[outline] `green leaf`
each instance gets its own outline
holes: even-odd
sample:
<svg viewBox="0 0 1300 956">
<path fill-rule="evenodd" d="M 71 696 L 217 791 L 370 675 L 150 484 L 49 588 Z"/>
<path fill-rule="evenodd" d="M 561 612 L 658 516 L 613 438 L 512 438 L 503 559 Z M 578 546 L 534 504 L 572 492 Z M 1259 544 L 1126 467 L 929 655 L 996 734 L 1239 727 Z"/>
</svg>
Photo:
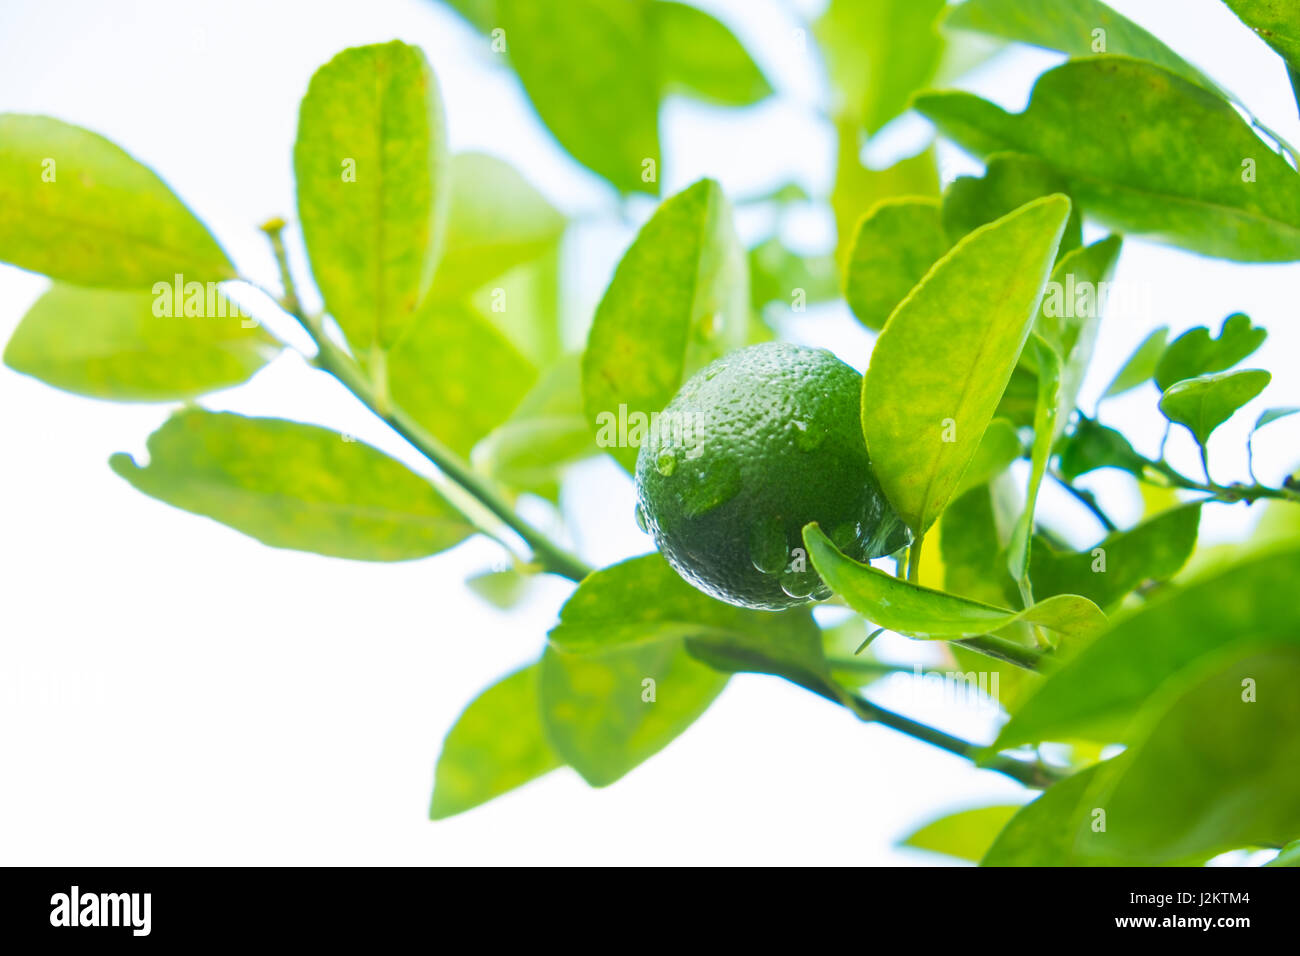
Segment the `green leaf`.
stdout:
<svg viewBox="0 0 1300 956">
<path fill-rule="evenodd" d="M 848 602 L 849 606 L 877 625 L 897 633 L 926 638 L 954 638 L 975 636 L 1000 631 L 1022 621 L 1039 625 L 1067 637 L 1085 637 L 1105 628 L 1106 616 L 1088 599 L 1068 594 L 1052 597 L 1018 612 L 912 584 L 845 557 L 814 524 L 805 529 L 804 536 L 811 561 L 824 582 Z"/>
<path fill-rule="evenodd" d="M 540 718 L 539 677 L 540 665 L 533 664 L 514 672 L 486 689 L 467 706 L 448 733 L 437 762 L 431 812 L 431 819 L 444 819 L 475 807 L 533 780 L 563 765 L 544 737 Z"/>
<path fill-rule="evenodd" d="M 1164 391 L 1177 382 L 1210 373 L 1227 370 L 1247 358 L 1261 347 L 1268 335 L 1266 328 L 1254 326 L 1246 315 L 1238 313 L 1225 318 L 1218 337 L 1214 339 L 1206 327 L 1196 327 L 1182 334 L 1167 347 L 1156 364 L 1154 375 L 1157 386 Z"/>
<path fill-rule="evenodd" d="M 490 281 L 467 300 L 478 314 L 498 329 L 526 358 L 539 367 L 547 365 L 560 358 L 562 352 L 560 302 L 561 246 L 555 244 L 538 259 L 518 265 Z"/>
<path fill-rule="evenodd" d="M 864 434 L 876 474 L 890 502 L 919 537 L 934 522 L 957 487 L 993 415 L 1030 330 L 1071 205 L 1064 196 L 1040 199 L 962 239 L 895 310 L 877 339 L 863 384 L 862 415 Z"/>
<path fill-rule="evenodd" d="M 937 201 L 921 198 L 898 198 L 881 201 L 858 223 L 845 271 L 845 297 L 854 315 L 868 328 L 880 329 L 897 306 L 949 249 L 950 244 L 940 222 L 940 209 Z"/>
<path fill-rule="evenodd" d="M 1031 451 L 1031 465 L 1025 503 L 1013 529 L 1008 546 L 1008 570 L 1017 581 L 1023 581 L 1027 570 L 1037 497 L 1046 471 L 1058 425 L 1058 396 L 1062 387 L 1062 361 L 1058 353 L 1037 333 L 1032 333 L 1025 352 L 1035 357 L 1039 390 L 1034 421 L 1034 439 Z"/>
<path fill-rule="evenodd" d="M 536 370 L 503 335 L 466 305 L 445 303 L 430 297 L 388 356 L 389 385 L 394 401 L 438 439 L 463 456 L 483 437 L 506 420 L 538 378 Z"/>
<path fill-rule="evenodd" d="M 708 597 L 685 582 L 657 552 L 616 564 L 587 576 L 563 607 L 558 625 L 548 634 L 551 644 L 566 652 L 587 654 L 687 638 L 717 640 L 732 646 L 760 648 L 770 644 L 793 644 L 811 636 L 820 648 L 820 632 L 806 611 L 762 612 L 739 608 Z"/>
<path fill-rule="evenodd" d="M 1153 35 L 1098 0 L 967 0 L 958 6 L 949 7 L 940 25 L 946 30 L 970 31 L 1062 52 L 1074 57 L 1086 57 L 1097 53 L 1122 54 L 1157 64 L 1191 82 L 1217 93 L 1218 88 L 1208 78 Z"/>
<path fill-rule="evenodd" d="M 1198 503 L 1174 508 L 1158 514 L 1132 529 L 1114 532 L 1093 548 L 1078 552 L 1058 552 L 1042 539 L 1036 540 L 1030 563 L 1030 575 L 1036 595 L 1040 597 L 1066 593 L 1083 595 L 1104 609 L 1110 610 L 1142 583 L 1168 580 L 1183 568 L 1195 548 L 1201 508 Z"/>
<path fill-rule="evenodd" d="M 1300 71 L 1300 11 L 1288 0 L 1224 0 L 1228 7 L 1249 27 L 1282 57 L 1291 72 Z"/>
<path fill-rule="evenodd" d="M 1031 454 L 1031 473 L 1024 507 L 1011 537 L 1009 548 L 1009 570 L 1018 580 L 1024 577 L 1027 567 L 1037 499 L 1051 453 L 1074 408 L 1094 347 L 1104 305 L 1104 291 L 1112 279 L 1123 241 L 1114 236 L 1062 256 L 1055 267 L 1035 324 L 1036 333 L 1031 336 L 1039 389 L 1034 425 L 1035 436 Z M 1079 294 L 1071 295 L 1071 290 L 1080 290 Z"/>
<path fill-rule="evenodd" d="M 431 555 L 459 543 L 473 531 L 428 482 L 382 452 L 323 428 L 280 419 L 254 418 L 193 408 L 176 413 L 148 439 L 149 464 L 141 467 L 123 452 L 111 456 L 110 467 L 142 492 L 184 510 L 210 517 L 268 545 L 357 560 L 399 561 Z"/>
<path fill-rule="evenodd" d="M 622 648 L 598 655 L 567 654 L 549 646 L 542 659 L 541 707 L 547 737 L 552 747 L 594 787 L 609 785 L 662 749 L 704 712 L 724 687 L 729 677 L 694 659 L 679 639 Z"/>
<path fill-rule="evenodd" d="M 1280 407 L 1267 409 L 1260 414 L 1255 425 L 1252 430 L 1252 433 L 1278 420 L 1300 412 L 1300 407 Z"/>
<path fill-rule="evenodd" d="M 1114 467 L 1140 477 L 1145 467 L 1145 461 L 1121 433 L 1092 419 L 1082 418 L 1061 446 L 1059 453 L 1059 468 L 1064 479 L 1071 482 L 1079 476 L 1101 468 Z"/>
<path fill-rule="evenodd" d="M 577 161 L 610 182 L 622 193 L 642 192 L 657 195 L 660 152 L 658 129 L 659 82 L 656 50 L 645 41 L 650 32 L 650 4 L 639 0 L 573 0 L 560 4 L 540 4 L 532 0 L 496 0 L 497 26 L 504 30 L 509 58 L 538 115 L 559 143 Z M 643 179 L 644 162 L 653 163 L 653 178 Z"/>
<path fill-rule="evenodd" d="M 944 46 L 933 25 L 946 0 L 832 0 L 813 28 L 824 56 L 835 99 L 834 111 L 873 134 L 907 108 L 912 93 L 928 84 L 935 75 Z"/>
<path fill-rule="evenodd" d="M 1086 806 L 1085 798 L 1096 779 L 1110 770 L 1106 763 L 1084 769 L 1053 785 L 1034 801 L 1021 808 L 998 835 L 981 861 L 981 866 L 1053 866 L 1080 865 L 1087 862 L 1079 847 L 1086 846 L 1100 835 L 1091 829 L 1093 806 Z"/>
<path fill-rule="evenodd" d="M 984 176 L 958 176 L 944 191 L 942 206 L 943 227 L 950 242 L 955 242 L 978 227 L 1002 217 L 1039 197 L 1068 192 L 1068 186 L 1062 178 L 1037 157 L 1016 153 L 1002 153 L 989 156 Z M 1058 259 L 1081 245 L 1081 220 L 1078 209 L 1072 208 L 1058 252 Z"/>
<path fill-rule="evenodd" d="M 831 208 L 835 219 L 837 240 L 835 257 L 841 271 L 845 269 L 852 244 L 856 237 L 860 219 L 882 200 L 906 196 L 937 198 L 939 194 L 939 178 L 934 150 L 928 148 L 887 168 L 878 170 L 865 167 L 860 160 L 861 136 L 859 127 L 853 120 L 841 117 L 835 123 L 837 139 L 836 171 L 830 199 Z"/>
<path fill-rule="evenodd" d="M 1300 679 L 1300 648 L 1293 644 L 1271 648 L 1236 647 L 1200 662 L 1161 690 L 1144 708 L 1128 738 L 1130 745 L 1100 798 L 1107 813 L 1107 843 L 1128 860 L 1141 863 L 1175 862 L 1193 856 L 1210 856 L 1244 846 L 1277 846 L 1300 830 L 1300 699 L 1293 691 Z"/>
<path fill-rule="evenodd" d="M 188 398 L 244 382 L 279 351 L 275 341 L 214 287 L 194 286 L 200 292 L 190 303 L 195 314 L 186 315 L 186 298 L 173 299 L 171 283 L 165 283 L 166 300 L 148 292 L 114 291 L 56 284 L 37 301 L 22 320 L 5 349 L 4 361 L 9 367 L 61 389 L 91 397 L 127 401 L 161 401 Z"/>
<path fill-rule="evenodd" d="M 953 495 L 954 501 L 970 489 L 987 483 L 1001 473 L 1023 454 L 1024 449 L 1016 427 L 1006 418 L 995 418 L 990 423 L 973 457 Z"/>
<path fill-rule="evenodd" d="M 1150 333 L 1142 342 L 1112 380 L 1103 394 L 1103 398 L 1122 394 L 1146 382 L 1154 377 L 1158 362 L 1165 353 L 1167 336 L 1169 330 L 1167 326 L 1161 326 Z"/>
<path fill-rule="evenodd" d="M 1225 100 L 1153 64 L 1110 53 L 1103 57 L 1072 61 L 1043 74 L 1036 83 L 1028 110 L 1015 115 L 968 93 L 943 92 L 920 95 L 914 105 L 946 135 L 979 157 L 1009 150 L 1037 155 L 1065 178 L 1083 210 L 1114 231 L 1237 261 L 1290 261 L 1300 258 L 1300 175 L 1256 136 L 1244 119 Z M 1243 160 L 1254 160 L 1253 175 L 1244 176 Z"/>
<path fill-rule="evenodd" d="M 955 242 L 981 226 L 999 219 L 1034 199 L 1065 190 L 1063 180 L 1037 158 L 1009 153 L 991 157 L 984 177 L 959 176 L 944 193 L 941 205 L 922 197 L 906 197 L 881 200 L 857 225 L 853 244 L 845 268 L 845 296 L 855 315 L 869 328 L 880 329 L 892 311 Z M 1058 253 L 1058 257 L 1080 246 L 1081 223 L 1077 211 L 1072 209 Z"/>
<path fill-rule="evenodd" d="M 1260 370 L 1242 370 L 1215 374 L 1177 382 L 1166 390 L 1159 403 L 1160 410 L 1169 421 L 1186 426 L 1203 448 L 1212 433 L 1238 410 L 1261 393 L 1271 380 L 1270 373 Z"/>
<path fill-rule="evenodd" d="M 547 369 L 508 420 L 484 439 L 474 450 L 473 459 L 475 466 L 505 484 L 514 488 L 542 493 L 557 482 L 565 466 L 598 453 L 582 404 L 580 385 L 580 355 L 574 354 L 564 358 Z"/>
<path fill-rule="evenodd" d="M 1247 560 L 1216 575 L 1195 580 L 1182 589 L 1155 596 L 1134 613 L 1120 621 L 1054 672 L 1004 727 L 995 745 L 999 749 L 1040 741 L 1082 737 L 1107 741 L 1121 733 L 1141 704 L 1173 673 L 1236 642 L 1300 642 L 1300 610 L 1293 598 L 1294 583 L 1300 573 L 1300 550 L 1293 546 Z"/>
<path fill-rule="evenodd" d="M 660 73 L 667 91 L 679 91 L 723 106 L 747 106 L 766 98 L 773 90 L 763 73 L 731 31 L 721 22 L 697 8 L 681 3 L 656 0 L 650 4 L 651 24 L 660 59 Z"/>
<path fill-rule="evenodd" d="M 420 49 L 397 41 L 344 50 L 315 73 L 300 107 L 294 162 L 298 196 L 298 212 L 313 274 L 327 307 L 357 354 L 367 358 L 371 349 L 386 349 L 394 343 L 427 295 L 439 257 L 449 198 L 446 140 L 442 107 L 434 74 Z"/>
<path fill-rule="evenodd" d="M 938 526 L 943 573 L 943 587 L 948 592 L 992 605 L 1000 605 L 1012 600 L 1018 594 L 1015 583 L 1008 573 L 1005 558 L 1006 544 L 999 529 L 992 488 L 982 484 L 954 498 L 949 508 L 945 510 Z"/>
<path fill-rule="evenodd" d="M 999 832 L 1020 809 L 1020 805 L 996 805 L 965 810 L 950 814 L 928 823 L 901 841 L 901 845 L 934 852 L 977 863 L 984 855 Z"/>
<path fill-rule="evenodd" d="M 707 363 L 744 343 L 749 312 L 747 264 L 732 224 L 730 207 L 718 184 L 706 178 L 664 202 L 625 253 L 595 313 L 584 356 L 582 377 L 585 409 L 594 429 L 620 414 L 620 407 L 647 417 L 663 410 L 686 377 Z M 629 472 L 635 468 L 637 447 L 617 447 L 608 450 Z"/>
<path fill-rule="evenodd" d="M 751 284 L 751 305 L 758 312 L 770 303 L 779 302 L 788 308 L 794 303 L 797 295 L 801 292 L 804 304 L 812 304 L 834 300 L 840 296 L 838 275 L 833 255 L 804 256 L 793 252 L 775 236 L 753 247 L 749 252 L 748 259 Z"/>
<path fill-rule="evenodd" d="M 532 578 L 514 567 L 498 571 L 488 571 L 476 574 L 466 579 L 466 584 L 478 597 L 499 610 L 508 611 L 519 605 L 527 595 Z"/>
<path fill-rule="evenodd" d="M 515 267 L 536 260 L 557 246 L 566 228 L 566 219 L 525 179 L 507 162 L 485 153 L 469 152 L 452 155 L 450 163 L 451 194 L 444 249 L 435 276 L 430 295 L 442 300 L 460 299 Z"/>
<path fill-rule="evenodd" d="M 1276 857 L 1264 865 L 1271 867 L 1300 867 L 1300 840 L 1296 840 L 1284 846 Z"/>
<path fill-rule="evenodd" d="M 47 117 L 0 113 L 0 261 L 79 285 L 141 290 L 181 275 L 183 281 L 219 281 L 235 277 L 235 268 L 207 229 L 154 172 L 105 138 L 87 130 Z"/>
</svg>

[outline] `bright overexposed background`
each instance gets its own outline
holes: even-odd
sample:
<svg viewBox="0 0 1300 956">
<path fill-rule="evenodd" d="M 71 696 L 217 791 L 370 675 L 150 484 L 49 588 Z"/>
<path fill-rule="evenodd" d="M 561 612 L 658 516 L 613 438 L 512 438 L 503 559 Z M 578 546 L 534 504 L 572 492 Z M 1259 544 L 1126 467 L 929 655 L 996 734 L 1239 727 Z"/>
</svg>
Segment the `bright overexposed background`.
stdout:
<svg viewBox="0 0 1300 956">
<path fill-rule="evenodd" d="M 427 822 L 432 773 L 442 735 L 481 687 L 536 655 L 569 585 L 547 579 L 522 610 L 506 615 L 473 598 L 462 579 L 502 558 L 481 539 L 432 559 L 393 565 L 355 563 L 266 548 L 231 530 L 140 496 L 106 467 L 111 452 L 138 452 L 169 409 L 78 399 L 0 369 L 0 768 L 0 864 L 471 863 L 939 863 L 939 858 L 893 846 L 911 828 L 950 809 L 1029 797 L 1011 782 L 850 715 L 773 678 L 738 676 L 710 711 L 665 751 L 607 790 L 591 790 L 566 769 L 456 819 Z M 0 6 L 0 110 L 47 114 L 101 132 L 158 171 L 210 226 L 245 274 L 273 287 L 277 278 L 257 223 L 294 212 L 291 155 L 298 102 L 314 69 L 344 47 L 396 38 L 423 46 L 439 76 L 454 149 L 481 148 L 510 160 L 561 209 L 586 218 L 614 212 L 613 192 L 566 157 L 537 122 L 514 79 L 468 27 L 432 0 L 223 0 L 5 0 Z M 792 40 L 795 11 L 818 13 L 817 0 L 712 0 L 702 4 L 742 37 L 780 92 L 752 110 L 722 111 L 673 100 L 663 112 L 666 193 L 708 174 L 740 197 L 791 178 L 824 195 L 832 175 L 832 131 L 815 109 L 827 98 L 819 63 Z M 1216 479 L 1245 478 L 1244 435 L 1262 405 L 1299 405 L 1300 265 L 1243 267 L 1130 241 L 1117 279 L 1149 290 L 1150 306 L 1105 323 L 1082 402 L 1087 410 L 1131 349 L 1158 323 L 1180 330 L 1244 310 L 1273 333 L 1251 364 L 1274 370 L 1271 389 L 1214 437 Z M 1114 4 L 1236 93 L 1271 127 L 1300 142 L 1295 106 L 1280 61 L 1215 0 L 1116 0 Z M 208 407 L 327 423 L 425 467 L 334 382 L 286 354 L 244 386 L 206 397 Z M 585 465 L 569 498 L 577 546 L 592 563 L 605 563 L 649 549 L 632 520 L 632 488 L 611 464 Z M 567 239 L 568 319 L 574 345 L 636 224 L 577 228 Z M 871 343 L 840 305 L 812 310 L 783 327 L 789 337 L 830 347 L 862 369 Z M 963 84 L 1011 108 L 1022 108 L 1034 75 L 1058 57 L 1015 50 Z M 871 691 L 876 700 L 984 740 L 995 726 L 988 711 L 964 711 L 912 691 L 904 680 Z M 1103 414 L 1153 454 L 1162 432 L 1151 388 L 1103 405 Z M 1256 471 L 1273 483 L 1296 464 L 1300 421 L 1277 423 L 1257 440 Z M 47 280 L 0 265 L 0 338 L 7 338 Z M 814 251 L 832 238 L 827 214 L 810 209 L 789 222 L 790 244 Z M 1084 514 L 1049 486 L 1042 501 L 1081 546 L 1098 534 Z M 1204 529 L 1216 541 L 1244 535 L 1252 516 L 1239 506 L 1208 508 Z M 1090 476 L 1118 517 L 1137 519 L 1139 499 L 1120 477 Z M 881 141 L 915 149 L 922 121 L 904 118 Z M 1181 434 L 1170 442 L 1175 463 L 1195 474 L 1193 446 Z M 979 168 L 945 148 L 945 177 Z M 747 213 L 739 222 L 747 240 L 762 238 L 763 218 Z M 653 209 L 648 201 L 630 209 L 637 222 Z"/>
</svg>

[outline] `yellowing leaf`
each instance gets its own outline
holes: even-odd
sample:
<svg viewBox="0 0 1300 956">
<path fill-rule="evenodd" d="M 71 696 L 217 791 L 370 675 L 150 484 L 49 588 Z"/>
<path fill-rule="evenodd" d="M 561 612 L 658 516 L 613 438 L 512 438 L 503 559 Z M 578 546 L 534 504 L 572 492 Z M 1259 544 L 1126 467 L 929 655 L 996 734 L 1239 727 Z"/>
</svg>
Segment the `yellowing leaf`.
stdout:
<svg viewBox="0 0 1300 956">
<path fill-rule="evenodd" d="M 207 229 L 154 172 L 105 138 L 87 130 L 46 117 L 0 113 L 0 260 L 77 285 L 144 290 L 161 281 L 172 282 L 178 273 L 187 281 L 207 282 L 234 278 L 236 270 Z"/>
<path fill-rule="evenodd" d="M 301 104 L 294 153 L 299 215 L 313 274 L 327 307 L 359 357 L 369 362 L 371 349 L 386 349 L 394 343 L 428 293 L 440 252 L 449 197 L 445 127 L 436 80 L 420 48 L 396 41 L 344 50 L 317 71 Z"/>
</svg>

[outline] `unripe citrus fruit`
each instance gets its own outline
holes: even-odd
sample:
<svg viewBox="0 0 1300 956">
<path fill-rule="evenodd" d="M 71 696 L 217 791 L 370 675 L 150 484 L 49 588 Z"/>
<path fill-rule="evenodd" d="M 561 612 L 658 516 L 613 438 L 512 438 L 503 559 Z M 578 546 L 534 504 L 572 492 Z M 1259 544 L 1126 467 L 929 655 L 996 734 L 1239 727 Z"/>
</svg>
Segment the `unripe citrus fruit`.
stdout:
<svg viewBox="0 0 1300 956">
<path fill-rule="evenodd" d="M 830 594 L 807 561 L 801 534 L 803 526 L 815 520 L 845 554 L 860 561 L 894 552 L 908 543 L 908 531 L 885 498 L 873 474 L 860 425 L 861 375 L 826 350 L 767 342 L 725 355 L 689 378 L 655 423 L 639 452 L 636 470 L 639 520 L 670 564 L 691 584 L 718 599 L 741 607 L 778 610 L 826 598 Z"/>
</svg>

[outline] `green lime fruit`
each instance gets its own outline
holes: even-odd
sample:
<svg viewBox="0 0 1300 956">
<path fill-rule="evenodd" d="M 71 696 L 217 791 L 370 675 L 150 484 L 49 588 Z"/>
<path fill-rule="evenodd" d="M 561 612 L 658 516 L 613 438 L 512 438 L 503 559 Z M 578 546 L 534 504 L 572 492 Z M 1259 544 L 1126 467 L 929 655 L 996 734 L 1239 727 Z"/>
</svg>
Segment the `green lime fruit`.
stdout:
<svg viewBox="0 0 1300 956">
<path fill-rule="evenodd" d="M 637 519 L 669 562 L 686 581 L 715 598 L 745 608 L 779 610 L 824 599 L 831 594 L 808 562 L 802 538 L 803 526 L 816 521 L 846 556 L 863 561 L 896 551 L 909 543 L 910 533 L 886 499 L 872 471 L 860 423 L 861 376 L 828 351 L 783 343 L 764 343 L 728 354 L 694 374 L 651 425 L 650 435 L 640 448 L 636 467 Z"/>
</svg>

